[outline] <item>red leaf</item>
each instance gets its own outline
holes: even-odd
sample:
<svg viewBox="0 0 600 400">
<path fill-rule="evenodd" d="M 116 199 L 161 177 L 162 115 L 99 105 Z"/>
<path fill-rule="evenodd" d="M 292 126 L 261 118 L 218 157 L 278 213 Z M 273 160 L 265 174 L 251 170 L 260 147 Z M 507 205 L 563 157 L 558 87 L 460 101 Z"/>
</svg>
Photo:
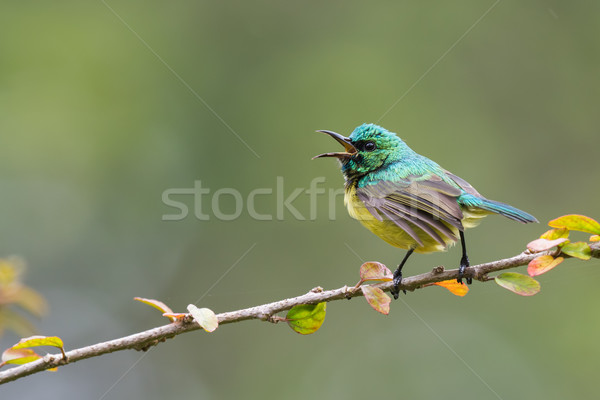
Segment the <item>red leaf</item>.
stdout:
<svg viewBox="0 0 600 400">
<path fill-rule="evenodd" d="M 549 240 L 541 238 L 532 241 L 528 243 L 527 248 L 532 252 L 539 252 L 543 251 L 548 250 L 558 245 L 569 241 L 565 238 L 561 238 L 553 240 Z"/>
<path fill-rule="evenodd" d="M 372 308 L 381 313 L 385 315 L 389 315 L 391 298 L 384 293 L 382 289 L 372 286 L 369 285 L 360 287 L 367 301 Z"/>
<path fill-rule="evenodd" d="M 367 281 L 390 281 L 393 279 L 393 275 L 391 271 L 383 264 L 378 262 L 367 262 L 362 264 L 360 268 L 360 277 L 362 282 Z"/>
<path fill-rule="evenodd" d="M 532 260 L 529 264 L 527 270 L 529 275 L 533 277 L 534 276 L 540 275 L 549 271 L 561 263 L 564 259 L 563 257 L 559 257 L 555 258 L 549 255 L 542 255 Z"/>
</svg>

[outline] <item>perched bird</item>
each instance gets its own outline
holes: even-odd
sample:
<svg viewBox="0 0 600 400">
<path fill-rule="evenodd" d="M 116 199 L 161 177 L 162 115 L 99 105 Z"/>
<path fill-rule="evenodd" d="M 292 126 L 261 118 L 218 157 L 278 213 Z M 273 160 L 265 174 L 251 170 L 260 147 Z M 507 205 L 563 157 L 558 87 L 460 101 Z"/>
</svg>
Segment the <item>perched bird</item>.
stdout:
<svg viewBox="0 0 600 400">
<path fill-rule="evenodd" d="M 345 151 L 320 154 L 312 158 L 335 157 L 340 161 L 342 172 L 345 178 L 345 201 L 349 214 L 378 236 L 393 246 L 408 250 L 405 256 L 394 273 L 392 293 L 397 300 L 402 276 L 402 269 L 412 252 L 423 253 L 442 251 L 460 239 L 462 247 L 462 257 L 460 262 L 458 282 L 462 282 L 465 270 L 469 265 L 463 230 L 478 225 L 480 219 L 489 214 L 498 214 L 522 223 L 539 222 L 532 215 L 506 204 L 487 199 L 477 192 L 468 182 L 444 169 L 433 161 L 413 151 L 394 133 L 374 124 L 364 124 L 357 127 L 348 138 L 332 131 L 322 130 L 317 131 L 327 134 L 344 146 Z M 472 283 L 469 276 L 466 283 Z"/>
</svg>

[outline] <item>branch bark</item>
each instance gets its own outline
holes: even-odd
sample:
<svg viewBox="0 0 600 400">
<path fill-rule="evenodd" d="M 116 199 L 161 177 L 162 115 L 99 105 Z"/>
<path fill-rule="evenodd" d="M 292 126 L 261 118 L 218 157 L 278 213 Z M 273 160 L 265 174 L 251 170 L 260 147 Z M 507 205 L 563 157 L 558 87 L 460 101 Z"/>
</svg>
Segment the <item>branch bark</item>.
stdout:
<svg viewBox="0 0 600 400">
<path fill-rule="evenodd" d="M 0 372 L 0 385 L 51 368 L 70 364 L 85 359 L 127 349 L 146 350 L 155 345 L 180 334 L 201 329 L 188 314 L 183 320 L 120 338 L 69 351 L 64 356 L 60 354 L 49 354 L 38 360 Z M 254 319 L 276 322 L 275 314 L 288 310 L 297 305 L 304 304 L 314 304 L 362 296 L 362 290 L 351 287 L 345 286 L 337 289 L 325 291 L 320 288 L 316 288 L 303 295 L 244 309 L 216 314 L 220 325 Z M 557 251 L 550 251 L 531 253 L 527 251 L 513 257 L 472 266 L 465 271 L 465 276 L 484 282 L 492 279 L 487 274 L 526 265 L 537 256 L 548 254 L 556 256 Z M 458 275 L 458 269 L 446 270 L 442 267 L 436 267 L 431 272 L 404 278 L 400 289 L 411 291 L 433 283 L 451 279 L 456 279 Z M 592 257 L 600 259 L 600 242 L 595 242 L 590 245 L 592 249 Z M 374 285 L 385 291 L 389 291 L 393 285 L 390 281 Z M 569 255 L 562 254 L 566 259 Z"/>
</svg>

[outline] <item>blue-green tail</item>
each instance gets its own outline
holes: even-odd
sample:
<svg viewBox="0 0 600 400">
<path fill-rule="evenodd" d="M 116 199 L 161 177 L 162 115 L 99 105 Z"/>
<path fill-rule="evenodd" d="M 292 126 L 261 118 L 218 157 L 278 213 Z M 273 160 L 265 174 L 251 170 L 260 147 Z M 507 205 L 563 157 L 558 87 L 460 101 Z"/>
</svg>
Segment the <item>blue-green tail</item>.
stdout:
<svg viewBox="0 0 600 400">
<path fill-rule="evenodd" d="M 473 194 L 463 194 L 458 199 L 459 204 L 464 206 L 477 208 L 494 213 L 502 215 L 510 219 L 523 223 L 539 222 L 536 218 L 528 213 L 511 206 L 507 204 L 472 195 Z"/>
</svg>

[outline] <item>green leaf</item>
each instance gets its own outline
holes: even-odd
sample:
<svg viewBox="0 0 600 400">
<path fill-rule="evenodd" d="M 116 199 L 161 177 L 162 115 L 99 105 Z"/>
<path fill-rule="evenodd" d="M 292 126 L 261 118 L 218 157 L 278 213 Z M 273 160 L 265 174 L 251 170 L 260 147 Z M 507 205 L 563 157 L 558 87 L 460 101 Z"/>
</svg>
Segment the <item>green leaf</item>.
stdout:
<svg viewBox="0 0 600 400">
<path fill-rule="evenodd" d="M 192 316 L 195 321 L 207 332 L 212 332 L 217 329 L 218 325 L 218 319 L 213 311 L 207 308 L 199 308 L 192 304 L 189 304 L 187 309 Z"/>
<path fill-rule="evenodd" d="M 531 296 L 537 294 L 540 290 L 540 286 L 539 282 L 528 276 L 513 272 L 506 272 L 494 277 L 497 284 L 517 294 L 524 296 Z"/>
<path fill-rule="evenodd" d="M 547 231 L 543 234 L 540 237 L 540 238 L 549 240 L 553 240 L 563 238 L 568 238 L 569 234 L 569 230 L 566 228 L 559 228 L 557 229 L 552 229 Z"/>
<path fill-rule="evenodd" d="M 368 303 L 372 308 L 381 313 L 385 315 L 389 315 L 391 298 L 384 293 L 382 289 L 372 286 L 369 285 L 360 287 Z"/>
<path fill-rule="evenodd" d="M 573 243 L 569 243 L 565 245 L 561 248 L 562 253 L 566 254 L 570 256 L 584 260 L 589 260 L 591 257 L 591 250 L 588 244 L 584 242 L 575 242 Z"/>
<path fill-rule="evenodd" d="M 19 349 L 31 347 L 44 346 L 51 346 L 63 349 L 64 345 L 62 339 L 56 336 L 32 336 L 30 337 L 21 339 L 16 345 L 12 346 L 13 349 Z"/>
<path fill-rule="evenodd" d="M 25 364 L 36 360 L 42 358 L 34 350 L 28 349 L 16 349 L 13 347 L 4 351 L 2 355 L 2 364 Z"/>
<path fill-rule="evenodd" d="M 553 220 L 548 223 L 549 226 L 555 228 L 565 228 L 571 230 L 575 230 L 589 233 L 594 234 L 600 234 L 600 223 L 593 219 L 589 217 L 582 215 L 572 214 L 570 215 L 566 215 Z"/>
<path fill-rule="evenodd" d="M 564 238 L 560 238 L 552 240 L 541 238 L 532 241 L 528 243 L 527 248 L 532 252 L 539 252 L 543 251 L 548 250 L 565 242 L 568 242 L 568 239 Z"/>
<path fill-rule="evenodd" d="M 314 333 L 320 328 L 324 321 L 326 313 L 326 303 L 324 302 L 314 305 L 308 304 L 295 306 L 289 310 L 286 316 L 286 320 L 291 329 L 292 329 L 298 333 L 305 335 Z"/>
<path fill-rule="evenodd" d="M 564 259 L 563 257 L 559 257 L 555 258 L 549 255 L 543 255 L 534 259 L 529 263 L 527 271 L 530 276 L 535 276 L 540 275 L 547 272 L 555 267 L 561 263 Z"/>
</svg>

